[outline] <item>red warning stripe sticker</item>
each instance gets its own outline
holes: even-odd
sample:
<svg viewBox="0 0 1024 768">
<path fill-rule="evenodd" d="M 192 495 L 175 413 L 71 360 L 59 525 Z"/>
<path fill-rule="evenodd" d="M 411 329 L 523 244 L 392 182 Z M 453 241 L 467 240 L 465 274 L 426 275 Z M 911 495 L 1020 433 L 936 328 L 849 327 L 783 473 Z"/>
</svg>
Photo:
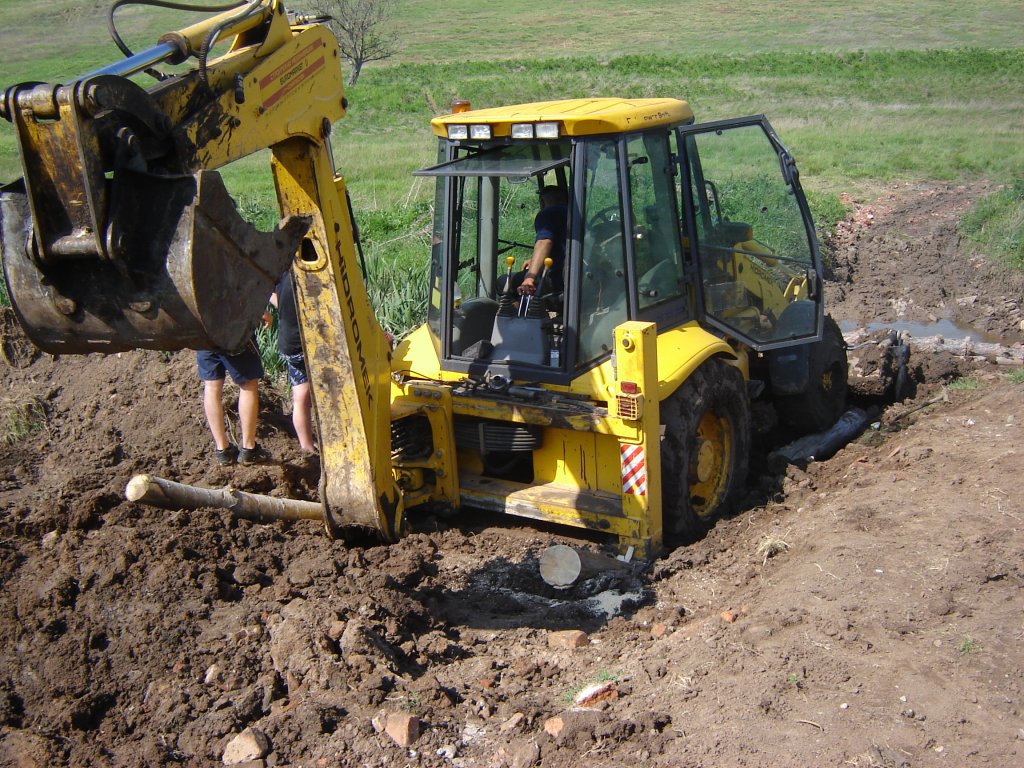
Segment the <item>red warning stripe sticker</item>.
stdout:
<svg viewBox="0 0 1024 768">
<path fill-rule="evenodd" d="M 620 445 L 622 493 L 643 496 L 647 495 L 647 477 L 645 451 L 641 445 Z"/>
</svg>

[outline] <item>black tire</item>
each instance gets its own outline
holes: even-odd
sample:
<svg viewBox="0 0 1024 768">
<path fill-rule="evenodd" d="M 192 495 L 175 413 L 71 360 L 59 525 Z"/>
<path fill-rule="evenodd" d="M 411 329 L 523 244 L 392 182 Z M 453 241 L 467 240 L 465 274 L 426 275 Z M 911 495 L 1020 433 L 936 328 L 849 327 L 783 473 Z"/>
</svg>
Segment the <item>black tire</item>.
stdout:
<svg viewBox="0 0 1024 768">
<path fill-rule="evenodd" d="M 718 359 L 710 359 L 691 375 L 676 392 L 661 404 L 661 421 L 666 429 L 661 444 L 663 511 L 663 528 L 667 536 L 693 537 L 701 534 L 713 520 L 734 510 L 745 491 L 751 441 L 750 405 L 745 381 L 737 369 Z"/>
<path fill-rule="evenodd" d="M 799 432 L 810 434 L 825 431 L 833 425 L 846 409 L 848 389 L 848 364 L 845 341 L 838 325 L 831 317 L 825 316 L 822 341 L 812 344 L 809 355 L 808 389 L 801 394 L 776 398 L 776 406 L 781 422 Z"/>
</svg>

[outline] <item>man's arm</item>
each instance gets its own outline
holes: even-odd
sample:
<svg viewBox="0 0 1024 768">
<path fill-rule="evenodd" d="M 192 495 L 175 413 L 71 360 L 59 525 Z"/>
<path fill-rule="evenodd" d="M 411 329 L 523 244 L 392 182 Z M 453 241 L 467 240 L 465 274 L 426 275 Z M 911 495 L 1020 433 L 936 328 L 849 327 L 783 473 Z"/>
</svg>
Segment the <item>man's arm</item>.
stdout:
<svg viewBox="0 0 1024 768">
<path fill-rule="evenodd" d="M 554 242 L 550 239 L 541 239 L 536 241 L 527 269 L 527 273 L 519 289 L 520 295 L 533 295 L 536 291 L 538 282 L 546 258 L 553 258 L 554 248 Z"/>
</svg>

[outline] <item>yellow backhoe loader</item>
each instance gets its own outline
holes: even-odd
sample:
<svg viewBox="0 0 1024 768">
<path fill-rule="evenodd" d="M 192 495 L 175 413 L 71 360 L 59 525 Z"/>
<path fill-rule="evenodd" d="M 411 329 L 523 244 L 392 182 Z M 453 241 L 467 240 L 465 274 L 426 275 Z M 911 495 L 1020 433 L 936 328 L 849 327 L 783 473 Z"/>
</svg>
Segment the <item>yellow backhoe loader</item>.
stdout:
<svg viewBox="0 0 1024 768">
<path fill-rule="evenodd" d="M 415 514 L 464 509 L 489 510 L 601 532 L 642 558 L 656 555 L 674 535 L 691 533 L 734 506 L 743 491 L 751 442 L 751 404 L 770 401 L 784 420 L 805 431 L 827 428 L 845 408 L 847 365 L 842 335 L 823 313 L 820 260 L 813 227 L 794 161 L 763 116 L 697 124 L 687 102 L 674 99 L 575 99 L 475 110 L 463 103 L 430 124 L 438 143 L 437 163 L 416 173 L 437 179 L 426 324 L 392 348 L 367 298 L 344 180 L 335 173 L 329 142 L 332 125 L 346 112 L 336 40 L 319 20 L 290 15 L 278 0 L 252 0 L 159 40 L 156 47 L 67 83 L 17 85 L 4 92 L 0 112 L 17 130 L 25 177 L 0 192 L 4 278 L 18 318 L 39 348 L 55 353 L 111 352 L 126 349 L 238 348 L 258 323 L 275 280 L 290 266 L 293 272 L 322 460 L 320 503 L 331 534 L 366 528 L 388 541 L 401 536 Z M 275 233 L 257 233 L 240 219 L 215 169 L 267 147 L 283 219 Z M 561 190 L 558 257 L 534 265 L 538 197 L 546 187 Z M 131 79 L 145 70 L 193 59 L 196 66 L 144 90 Z M 216 59 L 210 53 L 222 39 L 231 47 Z M 521 292 L 526 266 L 536 290 Z"/>
</svg>

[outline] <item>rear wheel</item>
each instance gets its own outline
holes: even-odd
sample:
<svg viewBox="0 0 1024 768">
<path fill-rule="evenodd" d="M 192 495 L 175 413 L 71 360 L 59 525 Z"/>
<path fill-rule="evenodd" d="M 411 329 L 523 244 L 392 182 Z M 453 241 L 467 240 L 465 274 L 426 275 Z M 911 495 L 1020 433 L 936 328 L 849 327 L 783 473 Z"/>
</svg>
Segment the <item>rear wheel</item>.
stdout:
<svg viewBox="0 0 1024 768">
<path fill-rule="evenodd" d="M 736 506 L 745 488 L 750 448 L 750 409 L 744 378 L 737 369 L 718 359 L 712 359 L 703 364 L 661 407 L 661 419 L 666 431 L 661 442 L 663 510 L 663 526 L 666 533 L 686 536 L 699 534 L 707 524 Z"/>
<path fill-rule="evenodd" d="M 848 390 L 848 365 L 845 340 L 837 323 L 831 317 L 825 316 L 822 341 L 813 344 L 809 352 L 808 389 L 802 394 L 777 398 L 776 405 L 781 421 L 799 432 L 814 433 L 825 431 L 835 423 L 845 410 Z"/>
</svg>

